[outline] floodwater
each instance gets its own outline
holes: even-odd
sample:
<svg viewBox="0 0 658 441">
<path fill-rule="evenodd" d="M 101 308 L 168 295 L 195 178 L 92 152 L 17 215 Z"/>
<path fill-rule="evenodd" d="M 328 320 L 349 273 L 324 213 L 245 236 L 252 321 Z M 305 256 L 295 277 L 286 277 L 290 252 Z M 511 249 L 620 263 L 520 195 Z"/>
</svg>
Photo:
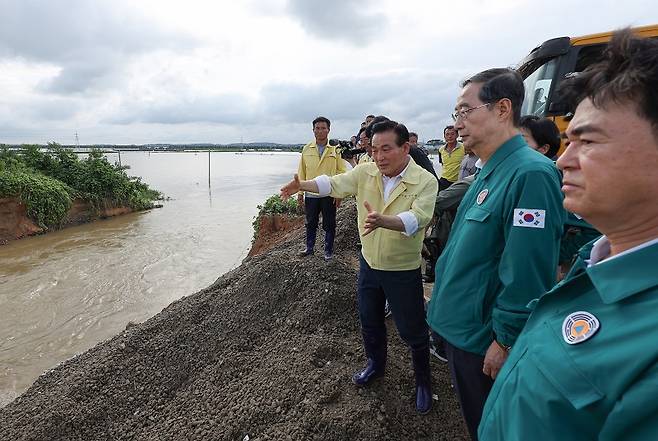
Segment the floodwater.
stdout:
<svg viewBox="0 0 658 441">
<path fill-rule="evenodd" d="M 248 252 L 253 234 L 252 221 L 257 212 L 257 206 L 289 180 L 296 170 L 299 153 L 212 153 L 210 157 L 210 184 L 208 177 L 208 152 L 169 153 L 121 152 L 121 164 L 130 166 L 129 175 L 141 177 L 143 181 L 171 198 L 159 209 L 117 217 L 13 242 L 0 248 L 0 408 L 28 388 L 39 375 L 63 361 L 90 348 L 122 331 L 128 323 L 144 321 L 175 300 L 207 287 L 222 274 L 238 265 Z M 116 162 L 118 155 L 112 154 L 107 158 Z"/>
</svg>

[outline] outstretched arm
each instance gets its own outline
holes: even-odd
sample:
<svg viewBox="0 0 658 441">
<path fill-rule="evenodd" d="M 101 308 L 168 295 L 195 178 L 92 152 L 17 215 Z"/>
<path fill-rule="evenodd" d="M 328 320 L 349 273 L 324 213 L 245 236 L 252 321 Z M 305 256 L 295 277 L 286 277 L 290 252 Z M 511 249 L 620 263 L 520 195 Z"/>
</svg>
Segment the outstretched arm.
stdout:
<svg viewBox="0 0 658 441">
<path fill-rule="evenodd" d="M 280 196 L 284 199 L 286 199 L 300 191 L 306 191 L 316 193 L 320 192 L 317 183 L 313 180 L 306 180 L 300 181 L 298 174 L 295 174 L 293 180 L 280 189 Z"/>
</svg>

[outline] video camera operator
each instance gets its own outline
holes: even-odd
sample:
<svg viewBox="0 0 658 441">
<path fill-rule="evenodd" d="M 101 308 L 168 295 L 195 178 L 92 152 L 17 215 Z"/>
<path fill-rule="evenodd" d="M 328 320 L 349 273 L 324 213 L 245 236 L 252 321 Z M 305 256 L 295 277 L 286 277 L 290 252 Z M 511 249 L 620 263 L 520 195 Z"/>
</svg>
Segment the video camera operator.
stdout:
<svg viewBox="0 0 658 441">
<path fill-rule="evenodd" d="M 366 163 L 368 162 L 372 162 L 372 150 L 370 142 L 370 139 L 367 134 L 367 127 L 363 126 L 359 131 L 357 136 L 359 140 L 359 147 L 365 149 L 365 153 L 361 155 L 358 160 L 358 164 Z"/>
<path fill-rule="evenodd" d="M 357 165 L 356 160 L 357 156 L 363 154 L 367 151 L 362 148 L 353 148 L 351 141 L 331 139 L 329 141 L 329 145 L 335 148 L 336 152 L 353 167 Z"/>
</svg>

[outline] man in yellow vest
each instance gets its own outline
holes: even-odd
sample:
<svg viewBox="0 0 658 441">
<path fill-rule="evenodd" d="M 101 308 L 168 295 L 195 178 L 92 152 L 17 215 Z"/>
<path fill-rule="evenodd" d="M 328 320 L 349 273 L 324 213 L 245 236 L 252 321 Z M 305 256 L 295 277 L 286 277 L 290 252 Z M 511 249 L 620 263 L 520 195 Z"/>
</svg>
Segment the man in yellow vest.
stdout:
<svg viewBox="0 0 658 441">
<path fill-rule="evenodd" d="M 442 164 L 442 173 L 439 182 L 439 188 L 442 190 L 447 188 L 458 180 L 461 163 L 465 154 L 463 145 L 457 142 L 457 132 L 454 126 L 450 125 L 444 128 L 444 137 L 446 144 L 439 149 L 440 160 Z"/>
<path fill-rule="evenodd" d="M 321 175 L 332 176 L 346 171 L 345 163 L 334 146 L 329 145 L 328 138 L 330 127 L 330 120 L 321 116 L 313 120 L 313 132 L 316 139 L 303 147 L 297 175 L 303 180 L 312 179 Z M 299 204 L 304 203 L 306 220 L 306 246 L 300 255 L 308 256 L 313 254 L 315 245 L 320 213 L 322 213 L 322 226 L 325 233 L 325 239 L 324 256 L 325 260 L 330 260 L 333 255 L 333 246 L 336 224 L 336 207 L 341 201 L 328 196 L 320 197 L 316 194 L 308 193 L 304 196 L 301 192 L 298 197 Z"/>
<path fill-rule="evenodd" d="M 359 313 L 365 350 L 367 357 L 367 366 L 351 377 L 356 386 L 365 386 L 384 374 L 387 350 L 384 305 L 388 299 L 399 334 L 410 347 L 416 379 L 416 410 L 422 414 L 429 412 L 432 402 L 430 378 L 428 329 L 424 316 L 423 291 L 421 275 L 421 250 L 425 227 L 431 220 L 438 187 L 436 178 L 414 162 L 409 155 L 408 131 L 405 126 L 394 121 L 382 121 L 373 125 L 372 149 L 374 162 L 363 164 L 345 173 L 331 177 L 324 175 L 311 180 L 300 180 L 298 176 L 281 189 L 282 198 L 288 197 L 301 190 L 341 198 L 351 195 L 356 195 L 358 211 L 358 223 L 362 246 L 358 284 L 358 297 Z"/>
</svg>

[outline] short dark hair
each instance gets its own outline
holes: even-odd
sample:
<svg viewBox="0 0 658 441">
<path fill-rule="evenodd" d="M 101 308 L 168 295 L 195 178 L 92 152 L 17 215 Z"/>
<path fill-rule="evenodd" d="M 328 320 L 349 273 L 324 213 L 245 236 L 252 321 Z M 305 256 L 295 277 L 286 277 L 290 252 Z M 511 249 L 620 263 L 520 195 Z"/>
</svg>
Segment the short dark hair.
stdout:
<svg viewBox="0 0 658 441">
<path fill-rule="evenodd" d="M 409 138 L 414 137 L 418 138 L 418 134 L 414 132 L 409 132 Z"/>
<path fill-rule="evenodd" d="M 523 79 L 517 71 L 509 68 L 493 68 L 481 72 L 465 80 L 461 85 L 462 88 L 471 83 L 481 83 L 482 85 L 478 97 L 484 103 L 493 104 L 498 101 L 505 98 L 509 99 L 512 105 L 513 125 L 518 126 L 521 115 L 521 108 L 524 98 L 524 88 Z"/>
<path fill-rule="evenodd" d="M 370 123 L 370 124 L 366 126 L 366 136 L 370 139 L 372 139 L 373 134 L 372 129 L 374 125 L 380 122 L 389 121 L 391 120 L 387 117 L 382 115 L 381 115 L 374 117 L 374 118 Z"/>
<path fill-rule="evenodd" d="M 369 114 L 371 115 L 367 115 L 366 118 L 366 119 L 369 118 L 375 118 L 375 115 Z"/>
<path fill-rule="evenodd" d="M 554 157 L 557 153 L 561 144 L 560 131 L 553 121 L 547 118 L 543 118 L 533 115 L 526 115 L 521 118 L 519 126 L 525 128 L 530 131 L 531 134 L 539 146 L 547 144 L 549 148 L 545 155 L 550 158 Z"/>
<path fill-rule="evenodd" d="M 444 136 L 445 136 L 445 132 L 448 130 L 454 130 L 456 131 L 455 127 L 453 126 L 455 125 L 449 125 L 445 127 L 443 131 Z"/>
<path fill-rule="evenodd" d="M 367 135 L 367 128 L 365 127 L 361 127 L 357 134 L 357 138 L 360 138 L 361 133 L 366 132 L 366 137 Z"/>
<path fill-rule="evenodd" d="M 372 129 L 372 135 L 389 131 L 394 131 L 396 135 L 396 144 L 400 146 L 409 141 L 409 133 L 406 126 L 395 121 L 390 120 L 386 119 L 388 120 L 378 122 L 371 125 Z"/>
<path fill-rule="evenodd" d="M 322 122 L 326 123 L 328 128 L 330 128 L 331 124 L 330 120 L 327 118 L 322 116 L 318 116 L 318 117 L 314 119 L 312 123 L 312 127 L 315 128 L 315 125 L 318 123 Z"/>
<path fill-rule="evenodd" d="M 604 52 L 602 60 L 588 67 L 582 72 L 564 82 L 560 88 L 560 93 L 569 103 L 572 110 L 576 108 L 578 104 L 586 98 L 590 99 L 595 107 L 600 108 L 611 102 L 620 103 L 633 103 L 636 107 L 638 114 L 646 119 L 652 124 L 657 139 L 658 137 L 658 41 L 650 38 L 643 39 L 635 38 L 629 28 L 615 32 L 608 46 Z"/>
</svg>

